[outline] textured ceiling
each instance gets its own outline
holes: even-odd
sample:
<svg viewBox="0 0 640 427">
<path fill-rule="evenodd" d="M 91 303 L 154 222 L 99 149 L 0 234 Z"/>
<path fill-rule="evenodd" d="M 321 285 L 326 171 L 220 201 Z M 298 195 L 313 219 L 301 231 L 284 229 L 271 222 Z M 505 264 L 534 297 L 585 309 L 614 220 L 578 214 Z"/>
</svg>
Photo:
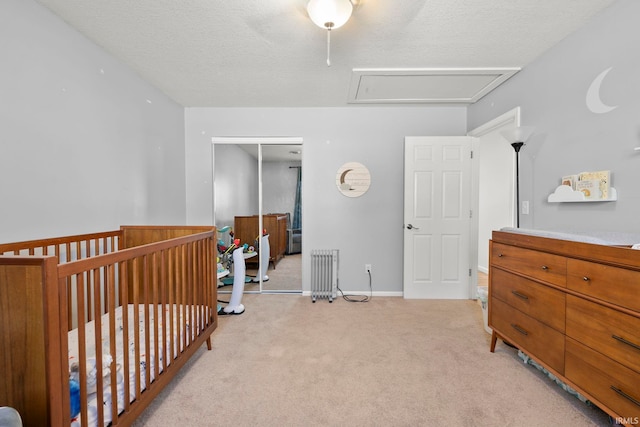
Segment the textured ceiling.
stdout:
<svg viewBox="0 0 640 427">
<path fill-rule="evenodd" d="M 331 35 L 331 67 L 326 66 L 326 32 L 313 24 L 306 15 L 306 0 L 36 0 L 126 64 L 181 105 L 188 107 L 328 107 L 347 106 L 353 68 L 522 68 L 583 24 L 615 0 L 360 0 L 350 21 Z"/>
</svg>

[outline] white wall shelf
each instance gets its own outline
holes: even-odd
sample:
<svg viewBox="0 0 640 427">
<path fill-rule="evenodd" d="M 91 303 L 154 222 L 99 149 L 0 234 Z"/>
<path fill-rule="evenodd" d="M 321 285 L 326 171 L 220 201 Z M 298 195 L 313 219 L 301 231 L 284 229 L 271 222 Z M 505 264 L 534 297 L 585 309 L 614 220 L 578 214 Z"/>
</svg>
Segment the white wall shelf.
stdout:
<svg viewBox="0 0 640 427">
<path fill-rule="evenodd" d="M 586 198 L 583 192 L 573 190 L 570 186 L 564 185 L 559 185 L 553 193 L 548 196 L 548 203 L 575 202 L 586 202 L 590 203 L 595 202 L 608 202 L 617 200 L 617 192 L 615 188 L 611 187 L 609 193 L 609 198 L 605 199 L 586 199 Z"/>
</svg>

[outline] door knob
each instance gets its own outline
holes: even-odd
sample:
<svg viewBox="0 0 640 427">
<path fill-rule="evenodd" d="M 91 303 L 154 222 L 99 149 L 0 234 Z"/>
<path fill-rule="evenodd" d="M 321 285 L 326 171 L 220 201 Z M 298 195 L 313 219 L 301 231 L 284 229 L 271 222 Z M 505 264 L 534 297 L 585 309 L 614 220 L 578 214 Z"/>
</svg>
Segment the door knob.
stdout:
<svg viewBox="0 0 640 427">
<path fill-rule="evenodd" d="M 406 228 L 410 230 L 413 229 L 419 230 L 419 228 L 418 227 L 414 227 L 412 224 L 408 224 Z"/>
</svg>

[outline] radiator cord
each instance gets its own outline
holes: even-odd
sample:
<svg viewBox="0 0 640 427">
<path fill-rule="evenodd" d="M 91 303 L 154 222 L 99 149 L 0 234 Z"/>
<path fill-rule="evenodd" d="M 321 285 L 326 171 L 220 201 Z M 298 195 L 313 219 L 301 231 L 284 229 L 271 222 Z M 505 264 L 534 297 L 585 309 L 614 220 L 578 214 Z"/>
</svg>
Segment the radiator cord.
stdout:
<svg viewBox="0 0 640 427">
<path fill-rule="evenodd" d="M 337 289 L 340 293 L 341 294 L 343 299 L 349 302 L 369 302 L 372 298 L 372 280 L 371 271 L 368 271 L 369 277 L 369 279 L 370 295 L 363 295 L 360 299 L 356 299 L 352 298 L 356 295 L 345 295 L 338 285 Z"/>
</svg>

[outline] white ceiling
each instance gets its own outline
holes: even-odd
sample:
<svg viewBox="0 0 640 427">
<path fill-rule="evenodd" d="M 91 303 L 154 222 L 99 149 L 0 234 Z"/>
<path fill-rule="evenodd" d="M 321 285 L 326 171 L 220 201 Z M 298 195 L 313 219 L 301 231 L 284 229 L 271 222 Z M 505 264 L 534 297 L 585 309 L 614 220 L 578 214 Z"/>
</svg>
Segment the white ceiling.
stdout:
<svg viewBox="0 0 640 427">
<path fill-rule="evenodd" d="M 368 88 L 379 97 L 365 102 L 381 103 L 391 98 L 397 103 L 436 102 L 474 102 L 475 99 L 460 100 L 461 87 L 467 91 L 466 83 L 457 78 L 425 81 L 414 77 L 416 69 L 464 68 L 487 69 L 521 69 L 615 0 L 360 0 L 350 21 L 331 33 L 331 68 L 326 65 L 326 32 L 313 24 L 305 13 L 307 0 L 37 0 L 79 31 L 122 61 L 184 107 L 324 107 L 345 106 L 358 100 L 349 95 L 356 91 L 354 69 L 372 70 L 374 77 L 379 69 L 408 69 L 411 79 L 401 81 L 397 88 L 387 82 L 398 81 L 395 77 Z M 474 81 L 483 82 L 476 69 L 471 71 Z M 420 99 L 411 99 L 413 83 Z M 435 88 L 437 97 L 427 92 L 428 88 Z"/>
</svg>

